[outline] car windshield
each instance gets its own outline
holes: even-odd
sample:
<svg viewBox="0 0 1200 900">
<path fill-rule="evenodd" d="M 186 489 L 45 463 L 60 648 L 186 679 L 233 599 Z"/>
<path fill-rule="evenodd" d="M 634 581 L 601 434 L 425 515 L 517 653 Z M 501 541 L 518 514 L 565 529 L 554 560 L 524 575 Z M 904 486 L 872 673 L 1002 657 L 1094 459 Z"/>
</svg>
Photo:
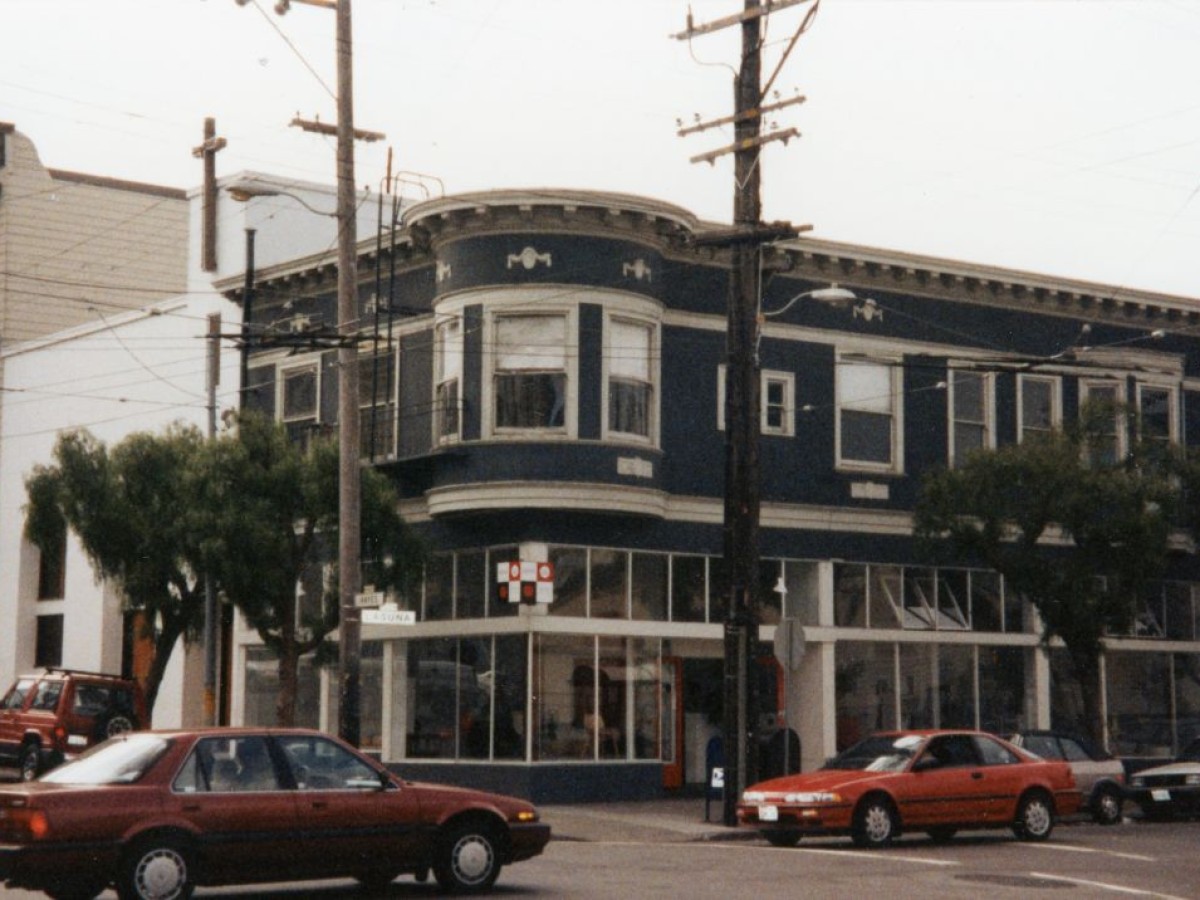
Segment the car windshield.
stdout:
<svg viewBox="0 0 1200 900">
<path fill-rule="evenodd" d="M 860 770 L 882 772 L 900 771 L 905 768 L 923 742 L 923 738 L 916 735 L 883 735 L 869 737 L 845 750 L 825 765 L 825 769 Z"/>
<path fill-rule="evenodd" d="M 114 737 L 93 748 L 74 760 L 42 776 L 41 781 L 61 784 L 86 785 L 125 784 L 135 782 L 143 776 L 171 743 L 162 737 L 141 733 L 133 733 Z"/>
</svg>

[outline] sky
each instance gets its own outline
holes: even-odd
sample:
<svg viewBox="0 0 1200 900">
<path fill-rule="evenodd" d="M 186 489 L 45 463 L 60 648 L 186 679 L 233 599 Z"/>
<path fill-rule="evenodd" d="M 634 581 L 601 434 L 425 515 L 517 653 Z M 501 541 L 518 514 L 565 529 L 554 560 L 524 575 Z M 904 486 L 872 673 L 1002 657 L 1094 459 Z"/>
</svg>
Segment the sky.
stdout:
<svg viewBox="0 0 1200 900">
<path fill-rule="evenodd" d="M 813 237 L 1094 282 L 1118 292 L 1133 289 L 1200 297 L 1200 0 L 813 0 L 768 16 L 763 76 L 773 71 L 808 10 L 819 1 L 817 13 L 781 68 L 775 85 L 781 96 L 808 98 L 771 117 L 779 128 L 797 128 L 800 139 L 770 144 L 761 157 L 764 218 L 813 226 Z M 728 157 L 712 165 L 688 159 L 732 142 L 729 128 L 679 138 L 677 124 L 729 115 L 741 35 L 736 27 L 685 42 L 671 36 L 686 29 L 688 0 L 353 0 L 355 125 L 387 136 L 356 148 L 356 182 L 380 188 L 390 152 L 412 199 L 493 188 L 556 187 L 639 194 L 674 203 L 717 223 L 731 220 L 734 180 Z M 201 163 L 191 155 L 210 115 L 229 146 L 218 155 L 218 175 L 254 170 L 316 182 L 334 182 L 334 140 L 288 126 L 294 116 L 336 122 L 335 13 L 298 3 L 283 17 L 265 0 L 0 0 L 0 118 L 30 137 L 47 167 L 191 189 L 202 181 Z M 690 0 L 697 25 L 737 13 L 743 0 Z"/>
</svg>

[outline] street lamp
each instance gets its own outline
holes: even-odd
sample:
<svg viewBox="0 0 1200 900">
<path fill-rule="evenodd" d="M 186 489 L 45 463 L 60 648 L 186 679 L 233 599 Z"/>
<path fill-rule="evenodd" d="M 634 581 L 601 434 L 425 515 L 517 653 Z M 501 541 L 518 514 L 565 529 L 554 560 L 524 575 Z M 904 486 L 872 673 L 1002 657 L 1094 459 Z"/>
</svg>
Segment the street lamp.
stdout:
<svg viewBox="0 0 1200 900">
<path fill-rule="evenodd" d="M 295 201 L 315 215 L 333 218 L 337 218 L 338 214 L 336 211 L 330 212 L 320 210 L 314 207 L 300 195 L 282 189 L 269 187 L 252 182 L 242 182 L 234 185 L 227 186 L 226 190 L 232 199 L 238 202 L 245 202 L 258 197 L 287 197 Z"/>
<path fill-rule="evenodd" d="M 759 316 L 760 323 L 766 318 L 780 315 L 786 311 L 799 300 L 809 298 L 825 304 L 836 306 L 857 300 L 857 295 L 852 291 L 833 284 L 828 287 L 815 289 L 800 293 L 790 298 L 779 309 L 768 311 L 761 309 L 760 303 Z"/>
</svg>

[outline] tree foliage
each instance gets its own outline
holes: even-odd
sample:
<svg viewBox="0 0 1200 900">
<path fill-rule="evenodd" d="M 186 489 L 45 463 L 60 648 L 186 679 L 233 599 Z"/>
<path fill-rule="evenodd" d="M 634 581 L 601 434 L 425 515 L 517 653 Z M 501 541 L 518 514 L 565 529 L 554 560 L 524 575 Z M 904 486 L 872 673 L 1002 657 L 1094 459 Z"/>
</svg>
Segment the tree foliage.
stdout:
<svg viewBox="0 0 1200 900">
<path fill-rule="evenodd" d="M 197 526 L 199 509 L 194 472 L 204 440 L 195 428 L 174 425 L 161 435 L 137 432 L 110 449 L 85 430 L 62 433 L 55 444 L 52 464 L 37 466 L 27 479 L 26 536 L 45 553 L 58 553 L 64 528 L 74 531 L 97 572 L 118 585 L 125 595 L 127 609 L 142 611 L 143 635 L 151 640 L 155 651 L 144 684 L 148 709 L 152 713 L 163 674 L 179 637 L 197 634 L 203 623 L 204 593 L 201 541 Z"/>
<path fill-rule="evenodd" d="M 300 658 L 315 653 L 318 662 L 328 662 L 336 652 L 329 635 L 337 628 L 339 615 L 336 569 L 333 564 L 338 532 L 338 450 L 335 440 L 317 440 L 306 451 L 290 439 L 284 427 L 259 415 L 249 414 L 240 417 L 236 435 L 211 445 L 202 465 L 203 503 L 209 519 L 202 526 L 206 551 L 224 594 L 240 611 L 278 661 L 279 690 L 275 712 L 278 725 L 294 724 Z M 398 514 L 396 495 L 386 478 L 371 468 L 362 469 L 362 520 L 364 579 L 382 588 L 408 589 L 420 576 L 424 549 Z M 318 593 L 297 602 L 300 585 Z"/>
<path fill-rule="evenodd" d="M 1030 602 L 1040 616 L 1043 642 L 1061 638 L 1080 684 L 1084 710 L 1093 738 L 1099 740 L 1103 730 L 1099 700 L 1100 659 L 1106 634 L 1127 634 L 1149 584 L 1161 576 L 1166 563 L 1175 488 L 1166 471 L 1139 452 L 1112 466 L 1095 462 L 1100 436 L 1087 416 L 1081 428 L 973 454 L 961 467 L 931 473 L 924 481 L 915 512 L 915 532 L 935 555 L 986 566 L 1004 575 L 1007 586 Z"/>
<path fill-rule="evenodd" d="M 155 651 L 145 686 L 151 712 L 170 656 L 179 638 L 197 638 L 204 622 L 204 574 L 210 573 L 227 602 L 234 603 L 278 660 L 280 686 L 275 716 L 280 725 L 294 722 L 299 660 L 308 653 L 327 663 L 335 652 L 328 638 L 338 625 L 337 573 L 330 563 L 338 532 L 338 452 L 336 442 L 323 439 L 306 451 L 290 440 L 284 427 L 255 414 L 240 418 L 237 430 L 209 442 L 195 428 L 175 425 L 162 434 L 134 433 L 110 450 L 85 430 L 62 434 L 55 445 L 53 465 L 37 466 L 27 479 L 26 535 L 45 553 L 57 552 L 65 527 L 75 532 L 97 572 L 124 591 L 127 609 L 141 611 Z M 363 578 L 381 588 L 410 589 L 422 572 L 423 548 L 398 514 L 396 495 L 385 477 L 368 467 L 362 471 Z M 300 584 L 316 585 L 317 596 L 297 603 Z"/>
</svg>

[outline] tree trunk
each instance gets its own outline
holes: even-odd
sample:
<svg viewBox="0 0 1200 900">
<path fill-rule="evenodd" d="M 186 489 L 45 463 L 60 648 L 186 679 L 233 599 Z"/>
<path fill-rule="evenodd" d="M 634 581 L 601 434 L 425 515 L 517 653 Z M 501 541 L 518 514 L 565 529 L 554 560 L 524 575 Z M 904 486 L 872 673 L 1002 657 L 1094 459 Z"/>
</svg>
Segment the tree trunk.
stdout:
<svg viewBox="0 0 1200 900">
<path fill-rule="evenodd" d="M 1080 687 L 1086 726 L 1088 730 L 1088 736 L 1098 748 L 1106 749 L 1105 734 L 1105 725 L 1101 700 L 1103 686 L 1100 677 L 1100 654 L 1093 652 L 1070 652 L 1073 669 Z"/>
<path fill-rule="evenodd" d="M 183 630 L 182 621 L 175 616 L 160 616 L 162 625 L 154 641 L 154 654 L 143 687 L 144 698 L 148 721 L 139 724 L 143 728 L 149 728 L 161 683 L 175 646 Z"/>
</svg>

